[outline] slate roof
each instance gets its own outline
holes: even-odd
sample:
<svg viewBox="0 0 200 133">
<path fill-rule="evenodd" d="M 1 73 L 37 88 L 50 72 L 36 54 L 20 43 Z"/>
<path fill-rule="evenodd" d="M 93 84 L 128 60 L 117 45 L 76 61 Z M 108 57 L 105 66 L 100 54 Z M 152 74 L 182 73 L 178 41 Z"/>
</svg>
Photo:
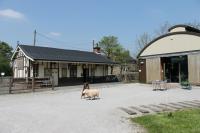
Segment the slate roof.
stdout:
<svg viewBox="0 0 200 133">
<path fill-rule="evenodd" d="M 23 51 L 26 55 L 35 60 L 39 60 L 54 61 L 60 61 L 77 62 L 81 62 L 96 63 L 113 64 L 114 64 L 114 62 L 102 55 L 99 55 L 92 52 L 83 51 L 73 50 L 60 49 L 56 48 L 45 47 L 37 46 L 23 45 L 19 45 L 19 46 Z"/>
</svg>

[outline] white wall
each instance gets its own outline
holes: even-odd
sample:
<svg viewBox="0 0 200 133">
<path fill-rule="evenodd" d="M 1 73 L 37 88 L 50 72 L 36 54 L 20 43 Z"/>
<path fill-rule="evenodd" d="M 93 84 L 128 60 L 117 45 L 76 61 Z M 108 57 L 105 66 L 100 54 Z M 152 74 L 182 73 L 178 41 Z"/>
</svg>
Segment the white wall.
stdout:
<svg viewBox="0 0 200 133">
<path fill-rule="evenodd" d="M 59 63 L 59 78 L 63 77 L 62 76 L 62 65 L 63 64 Z"/>
<path fill-rule="evenodd" d="M 82 71 L 82 67 L 83 66 L 79 65 L 77 67 L 77 77 L 81 77 Z"/>
<path fill-rule="evenodd" d="M 29 59 L 25 57 L 22 57 L 23 53 L 21 51 L 20 49 L 16 56 L 17 57 L 23 58 L 23 62 L 22 63 L 24 64 L 20 64 L 23 65 L 23 69 L 19 69 L 17 65 L 20 65 L 15 62 L 17 61 L 15 59 L 13 62 L 13 72 L 14 76 L 13 74 L 14 78 L 24 78 L 28 76 L 28 72 L 27 69 L 28 71 L 27 67 L 29 66 Z"/>
<path fill-rule="evenodd" d="M 38 71 L 39 75 L 38 74 L 39 78 L 44 78 L 44 65 L 41 63 L 39 63 L 39 67 Z"/>
<path fill-rule="evenodd" d="M 103 66 L 96 66 L 95 72 L 95 76 L 103 76 Z"/>
<path fill-rule="evenodd" d="M 111 75 L 111 66 L 108 66 L 108 75 Z"/>
</svg>

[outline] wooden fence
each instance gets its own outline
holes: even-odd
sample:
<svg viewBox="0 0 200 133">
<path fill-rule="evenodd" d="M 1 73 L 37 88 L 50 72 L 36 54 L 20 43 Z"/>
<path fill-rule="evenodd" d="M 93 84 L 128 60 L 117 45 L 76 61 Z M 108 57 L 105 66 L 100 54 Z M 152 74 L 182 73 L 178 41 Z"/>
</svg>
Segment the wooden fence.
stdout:
<svg viewBox="0 0 200 133">
<path fill-rule="evenodd" d="M 54 84 L 53 79 L 52 77 L 44 78 L 34 78 L 34 80 L 31 78 L 27 78 L 15 79 L 12 77 L 1 77 L 0 82 L 0 94 L 10 94 L 15 93 L 30 92 L 39 91 L 43 89 L 52 88 L 50 89 L 54 90 Z"/>
<path fill-rule="evenodd" d="M 117 77 L 118 81 L 123 82 L 139 82 L 139 72 L 127 72 L 125 73 L 120 75 L 120 73 Z"/>
</svg>

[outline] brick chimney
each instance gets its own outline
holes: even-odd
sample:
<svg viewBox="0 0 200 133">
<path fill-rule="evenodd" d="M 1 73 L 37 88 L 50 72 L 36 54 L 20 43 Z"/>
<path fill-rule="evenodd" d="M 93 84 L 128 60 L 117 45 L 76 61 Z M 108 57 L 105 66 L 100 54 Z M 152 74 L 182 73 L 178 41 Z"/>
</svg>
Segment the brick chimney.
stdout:
<svg viewBox="0 0 200 133">
<path fill-rule="evenodd" d="M 93 41 L 93 52 L 97 54 L 101 54 L 101 49 L 98 45 L 98 44 L 97 42 L 95 47 L 94 40 Z"/>
</svg>

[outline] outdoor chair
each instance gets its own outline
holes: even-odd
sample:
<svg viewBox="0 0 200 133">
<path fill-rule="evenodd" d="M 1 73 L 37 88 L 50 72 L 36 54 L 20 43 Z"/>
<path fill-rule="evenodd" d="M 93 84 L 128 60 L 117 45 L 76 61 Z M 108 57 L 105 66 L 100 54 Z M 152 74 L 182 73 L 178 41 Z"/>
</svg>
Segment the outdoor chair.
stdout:
<svg viewBox="0 0 200 133">
<path fill-rule="evenodd" d="M 168 89 L 167 80 L 161 81 L 163 80 L 154 80 L 156 81 L 152 81 L 152 86 L 154 91 L 159 90 L 167 90 Z"/>
</svg>

